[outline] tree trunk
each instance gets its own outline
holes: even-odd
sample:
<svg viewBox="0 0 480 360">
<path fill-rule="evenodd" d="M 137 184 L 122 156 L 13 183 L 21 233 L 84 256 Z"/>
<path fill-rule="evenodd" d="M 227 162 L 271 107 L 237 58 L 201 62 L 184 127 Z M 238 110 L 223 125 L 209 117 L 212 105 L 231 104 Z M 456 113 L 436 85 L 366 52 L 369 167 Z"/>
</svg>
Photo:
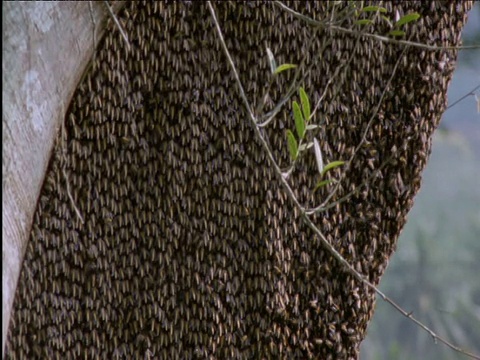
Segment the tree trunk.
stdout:
<svg viewBox="0 0 480 360">
<path fill-rule="evenodd" d="M 72 95 L 93 54 L 94 46 L 94 31 L 96 42 L 100 39 L 104 30 L 108 13 L 103 4 L 96 2 L 3 2 L 3 9 L 3 165 L 2 266 L 2 354 L 3 354 L 13 299 L 37 201 L 52 150 L 55 136 L 64 117 Z M 118 11 L 119 6 L 115 4 L 114 11 Z"/>
</svg>

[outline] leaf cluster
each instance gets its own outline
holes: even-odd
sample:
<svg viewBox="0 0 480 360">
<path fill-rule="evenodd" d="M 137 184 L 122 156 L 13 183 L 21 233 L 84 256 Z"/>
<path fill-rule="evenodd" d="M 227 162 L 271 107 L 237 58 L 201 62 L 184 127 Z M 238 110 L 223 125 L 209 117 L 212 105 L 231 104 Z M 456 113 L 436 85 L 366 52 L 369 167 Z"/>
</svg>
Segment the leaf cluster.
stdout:
<svg viewBox="0 0 480 360">
<path fill-rule="evenodd" d="M 296 137 L 293 131 L 289 129 L 286 130 L 287 141 L 290 155 L 292 161 L 296 161 L 300 153 L 312 147 L 313 146 L 319 174 L 321 179 L 317 184 L 314 191 L 321 187 L 330 183 L 334 180 L 328 179 L 323 179 L 326 173 L 344 164 L 344 161 L 333 161 L 324 166 L 320 146 L 316 138 L 311 142 L 304 144 L 303 143 L 307 131 L 317 128 L 319 126 L 314 124 L 309 124 L 312 117 L 310 101 L 303 87 L 299 87 L 299 92 L 300 104 L 296 101 L 292 101 L 292 110 L 295 123 Z"/>
<path fill-rule="evenodd" d="M 395 14 L 395 20 L 391 21 L 393 20 L 387 15 L 387 9 L 383 7 L 379 6 L 367 6 L 359 9 L 355 12 L 355 16 L 359 17 L 363 14 L 375 13 L 375 15 L 379 15 L 381 19 L 388 23 L 391 29 L 387 35 L 395 37 L 405 36 L 406 32 L 402 28 L 407 24 L 414 21 L 418 20 L 420 18 L 420 14 L 416 13 L 410 13 L 400 17 L 398 13 Z M 366 18 L 355 20 L 355 24 L 364 26 L 366 25 L 370 25 L 374 23 L 374 19 Z"/>
</svg>

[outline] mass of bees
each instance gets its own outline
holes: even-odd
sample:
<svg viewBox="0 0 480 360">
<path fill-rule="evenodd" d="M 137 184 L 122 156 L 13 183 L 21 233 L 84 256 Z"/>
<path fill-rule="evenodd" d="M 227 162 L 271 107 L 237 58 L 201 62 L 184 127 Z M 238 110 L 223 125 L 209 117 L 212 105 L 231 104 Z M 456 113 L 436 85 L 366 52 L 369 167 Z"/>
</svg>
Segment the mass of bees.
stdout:
<svg viewBox="0 0 480 360">
<path fill-rule="evenodd" d="M 16 294 L 5 355 L 7 359 L 149 359 L 253 359 L 355 359 L 374 309 L 375 294 L 343 269 L 301 221 L 300 214 L 283 191 L 251 127 L 205 2 L 130 2 L 118 16 L 130 43 L 130 50 L 113 22 L 99 46 L 89 72 L 78 86 L 65 119 L 66 138 L 58 140 L 40 196 Z M 354 191 L 346 201 L 315 215 L 315 222 L 338 251 L 359 271 L 378 284 L 416 194 L 431 147 L 431 137 L 445 107 L 447 89 L 457 54 L 455 50 L 434 51 L 383 42 L 324 29 L 315 30 L 269 2 L 216 2 L 214 6 L 228 46 L 252 105 L 257 106 L 271 75 L 265 50 L 268 45 L 280 63 L 300 63 L 303 57 L 310 70 L 302 84 L 314 102 L 326 89 L 326 94 L 314 121 L 322 125 L 315 132 L 327 160 L 347 160 L 365 135 L 366 141 L 356 154 L 332 202 Z M 407 29 L 409 40 L 437 46 L 460 45 L 460 34 L 470 3 L 466 2 L 382 2 L 390 14 L 418 12 L 422 17 Z M 332 189 L 328 186 L 314 193 L 316 171 L 314 155 L 305 153 L 289 181 L 302 205 L 318 206 Z M 295 126 L 287 108 L 263 130 L 281 167 L 289 163 L 284 129 Z M 319 20 L 331 14 L 332 2 L 291 2 L 288 6 Z M 280 100 L 293 76 L 289 73 L 279 76 L 268 93 L 273 103 Z M 378 103 L 397 61 L 401 61 L 370 129 L 365 127 Z M 343 67 L 331 87 L 325 86 L 339 65 Z M 370 28 L 371 32 L 386 33 L 386 23 Z M 352 28 L 354 19 L 346 19 L 342 25 Z"/>
</svg>

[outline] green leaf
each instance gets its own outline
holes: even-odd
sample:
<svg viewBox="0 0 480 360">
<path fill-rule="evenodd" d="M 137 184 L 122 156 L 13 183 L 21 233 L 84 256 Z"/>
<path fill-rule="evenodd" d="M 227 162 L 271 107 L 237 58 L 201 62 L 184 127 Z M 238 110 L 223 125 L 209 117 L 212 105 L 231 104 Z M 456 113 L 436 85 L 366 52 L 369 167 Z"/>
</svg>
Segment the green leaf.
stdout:
<svg viewBox="0 0 480 360">
<path fill-rule="evenodd" d="M 324 167 L 321 173 L 322 178 L 325 174 L 327 172 L 344 164 L 346 162 L 342 161 L 334 161 L 332 162 L 331 162 Z"/>
<path fill-rule="evenodd" d="M 408 14 L 400 18 L 395 24 L 396 27 L 399 27 L 408 23 L 419 19 L 421 15 L 417 13 L 410 13 L 412 14 Z"/>
<path fill-rule="evenodd" d="M 319 125 L 315 124 L 311 124 L 306 126 L 306 130 L 312 130 L 320 127 Z"/>
<path fill-rule="evenodd" d="M 294 160 L 297 158 L 298 154 L 298 147 L 297 142 L 292 132 L 293 131 L 287 130 L 287 138 L 290 155 L 293 161 Z"/>
<path fill-rule="evenodd" d="M 404 31 L 400 30 L 393 30 L 389 32 L 388 35 L 395 36 L 404 36 L 406 33 Z"/>
<path fill-rule="evenodd" d="M 328 163 L 323 169 L 320 176 L 323 176 L 329 171 L 343 165 L 346 162 L 342 161 L 335 161 Z"/>
<path fill-rule="evenodd" d="M 383 7 L 377 6 L 367 6 L 361 9 L 362 12 L 377 12 L 377 11 L 381 13 L 386 13 L 387 11 L 387 9 Z"/>
<path fill-rule="evenodd" d="M 279 66 L 278 66 L 274 72 L 274 74 L 277 74 L 286 70 L 287 70 L 298 67 L 294 64 L 283 64 Z"/>
<path fill-rule="evenodd" d="M 303 87 L 300 87 L 299 92 L 300 97 L 301 101 L 302 109 L 305 121 L 306 122 L 308 122 L 310 118 L 311 115 L 310 104 L 308 97 Z"/>
<path fill-rule="evenodd" d="M 314 192 L 318 190 L 320 188 L 334 181 L 330 179 L 325 179 L 327 180 L 322 180 L 317 183 L 315 187 Z"/>
<path fill-rule="evenodd" d="M 355 20 L 355 24 L 360 25 L 366 25 L 373 24 L 373 21 L 369 19 L 364 19 L 356 21 Z"/>
<path fill-rule="evenodd" d="M 305 134 L 305 122 L 302 114 L 300 108 L 299 104 L 295 101 L 293 103 L 293 113 L 295 121 L 295 124 L 297 132 L 299 139 L 303 138 Z"/>
</svg>

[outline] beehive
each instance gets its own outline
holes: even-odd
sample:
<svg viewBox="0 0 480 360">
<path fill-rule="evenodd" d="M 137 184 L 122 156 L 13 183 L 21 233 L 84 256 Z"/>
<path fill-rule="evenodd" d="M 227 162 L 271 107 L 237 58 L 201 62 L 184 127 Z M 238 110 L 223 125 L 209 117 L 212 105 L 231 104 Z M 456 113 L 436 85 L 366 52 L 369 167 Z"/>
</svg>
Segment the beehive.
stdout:
<svg viewBox="0 0 480 360">
<path fill-rule="evenodd" d="M 274 175 L 248 121 L 231 72 L 219 44 L 207 6 L 202 2 L 131 2 L 119 16 L 130 41 L 131 51 L 113 25 L 98 49 L 91 68 L 78 87 L 65 120 L 66 137 L 60 137 L 40 197 L 18 287 L 6 351 L 6 359 L 224 358 L 294 358 L 355 359 L 374 307 L 375 294 L 343 270 L 305 226 Z M 265 47 L 271 48 L 278 62 L 300 63 L 303 56 L 313 68 L 304 81 L 305 90 L 316 100 L 337 68 L 345 65 L 327 93 L 315 120 L 322 125 L 315 133 L 328 160 L 348 159 L 365 134 L 366 144 L 360 148 L 332 202 L 358 189 L 347 201 L 315 216 L 315 222 L 343 256 L 374 283 L 379 283 L 420 183 L 421 173 L 430 152 L 431 136 L 445 107 L 447 87 L 456 57 L 456 50 L 433 51 L 396 45 L 326 30 L 312 31 L 305 24 L 269 3 L 214 3 L 228 45 L 250 99 L 256 106 L 270 77 Z M 422 2 L 384 3 L 390 14 L 418 11 L 423 17 L 407 29 L 410 40 L 438 46 L 457 46 L 469 3 Z M 309 207 L 321 203 L 332 187 L 311 193 L 317 179 L 313 155 L 304 156 L 290 180 L 300 201 Z M 264 131 L 281 166 L 289 165 L 284 130 L 294 126 L 290 111 L 284 111 Z M 332 3 L 295 3 L 290 6 L 319 20 L 331 14 Z M 285 73 L 269 91 L 273 102 L 280 100 L 292 77 Z M 369 131 L 365 129 L 399 58 L 399 66 Z M 75 213 L 69 191 L 84 221 Z M 354 19 L 348 18 L 342 25 L 351 28 Z M 386 32 L 385 23 L 371 31 Z"/>
</svg>

